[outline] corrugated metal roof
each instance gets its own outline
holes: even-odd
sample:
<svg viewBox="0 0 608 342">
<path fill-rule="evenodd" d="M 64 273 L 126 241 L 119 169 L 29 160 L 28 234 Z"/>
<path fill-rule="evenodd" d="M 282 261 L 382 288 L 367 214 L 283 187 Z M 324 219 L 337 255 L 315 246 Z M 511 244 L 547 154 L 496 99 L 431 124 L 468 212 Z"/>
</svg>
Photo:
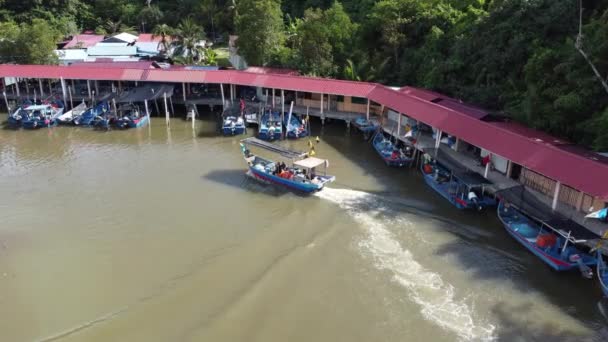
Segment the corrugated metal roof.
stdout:
<svg viewBox="0 0 608 342">
<path fill-rule="evenodd" d="M 490 114 L 486 110 L 464 103 L 461 101 L 433 91 L 409 86 L 399 89 L 399 91 L 408 95 L 422 99 L 426 101 L 438 104 L 447 108 L 453 109 L 462 113 L 478 119 L 482 119 Z"/>
<path fill-rule="evenodd" d="M 300 75 L 299 71 L 291 69 L 276 68 L 262 67 L 257 67 L 253 66 L 255 67 L 249 67 L 244 70 L 246 72 L 262 74 L 272 74 L 281 75 L 296 76 Z"/>
<path fill-rule="evenodd" d="M 94 45 L 100 42 L 104 39 L 104 35 L 94 35 L 84 34 L 80 34 L 74 36 L 64 47 L 64 49 L 81 48 L 86 48 Z"/>
<path fill-rule="evenodd" d="M 448 108 L 419 97 L 376 84 L 304 77 L 252 73 L 230 70 L 221 71 L 155 69 L 97 68 L 77 65 L 69 67 L 33 65 L 0 65 L 0 77 L 88 79 L 95 80 L 121 80 L 162 82 L 219 83 L 245 85 L 308 92 L 350 96 L 365 97 L 464 140 L 570 186 L 608 201 L 608 183 L 606 179 L 608 172 L 608 162 L 595 154 L 572 145 L 565 144 L 547 135 L 511 124 L 482 121 L 456 108 Z"/>
<path fill-rule="evenodd" d="M 92 62 L 88 62 L 84 61 L 74 63 L 70 66 L 75 67 L 75 66 L 82 67 L 99 68 L 138 69 L 145 70 L 154 68 L 154 62 L 150 61 L 137 61 L 119 62 L 107 61 L 104 59 L 100 59 Z"/>
<path fill-rule="evenodd" d="M 90 47 L 87 49 L 87 53 L 91 56 L 132 56 L 137 54 L 137 47 L 133 46 L 124 46 L 116 45 L 118 46 L 110 45 L 101 45 L 97 44 L 96 46 Z"/>
</svg>

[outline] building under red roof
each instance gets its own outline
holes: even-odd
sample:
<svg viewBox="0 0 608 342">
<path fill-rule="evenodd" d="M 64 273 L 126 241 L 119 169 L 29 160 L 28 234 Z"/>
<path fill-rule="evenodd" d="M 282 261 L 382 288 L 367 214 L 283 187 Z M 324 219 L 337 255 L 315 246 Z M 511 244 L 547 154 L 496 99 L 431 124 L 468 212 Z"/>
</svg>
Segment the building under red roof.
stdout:
<svg viewBox="0 0 608 342">
<path fill-rule="evenodd" d="M 72 37 L 72 39 L 63 47 L 64 49 L 79 48 L 86 48 L 91 47 L 104 40 L 104 35 L 86 34 L 80 34 Z"/>
<path fill-rule="evenodd" d="M 470 107 L 458 101 L 445 97 L 450 103 L 456 101 L 459 105 L 452 104 L 448 107 L 437 101 L 436 93 L 425 91 L 396 91 L 379 84 L 297 76 L 255 73 L 231 70 L 177 70 L 122 68 L 102 68 L 80 64 L 71 67 L 34 65 L 0 65 L 0 77 L 108 80 L 192 83 L 215 83 L 232 84 L 307 92 L 360 97 L 365 98 L 392 109 L 468 142 L 576 189 L 608 201 L 608 159 L 537 131 L 512 123 L 485 122 L 463 107 Z"/>
</svg>

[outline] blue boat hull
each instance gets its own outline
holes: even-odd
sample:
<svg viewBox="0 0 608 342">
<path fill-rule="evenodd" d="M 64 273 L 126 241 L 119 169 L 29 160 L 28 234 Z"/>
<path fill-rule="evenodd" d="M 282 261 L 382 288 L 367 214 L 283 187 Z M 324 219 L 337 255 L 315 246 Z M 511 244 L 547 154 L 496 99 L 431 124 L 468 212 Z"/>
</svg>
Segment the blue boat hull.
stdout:
<svg viewBox="0 0 608 342">
<path fill-rule="evenodd" d="M 600 252 L 598 252 L 597 259 L 598 259 L 597 270 L 598 277 L 600 281 L 600 285 L 602 290 L 605 297 L 608 297 L 608 270 L 604 261 L 602 256 L 601 256 Z"/>
<path fill-rule="evenodd" d="M 25 129 L 37 129 L 55 126 L 57 121 L 45 119 L 47 120 L 41 120 L 35 119 L 33 120 L 27 120 L 22 122 L 22 127 Z"/>
<path fill-rule="evenodd" d="M 249 167 L 249 171 L 252 176 L 257 179 L 261 180 L 261 181 L 283 186 L 292 190 L 308 194 L 321 190 L 324 186 L 318 186 L 313 184 L 296 182 L 283 178 L 258 170 L 253 167 Z"/>
<path fill-rule="evenodd" d="M 526 223 L 527 220 L 520 219 L 516 221 L 509 218 L 512 214 L 506 215 L 507 210 L 515 210 L 514 208 L 506 209 L 502 201 L 498 206 L 498 216 L 506 230 L 510 235 L 527 249 L 552 268 L 557 271 L 567 271 L 579 268 L 578 263 L 570 261 L 560 255 L 561 246 L 563 246 L 563 242 L 558 244 L 554 247 L 550 248 L 542 248 L 537 245 L 535 241 L 531 241 L 531 239 L 518 232 L 521 229 L 534 229 L 540 231 L 540 227 L 536 227 L 531 223 Z M 597 259 L 589 255 L 579 251 L 573 245 L 566 247 L 567 255 L 578 254 L 582 257 L 582 264 L 589 266 L 593 266 L 597 264 Z M 520 213 L 522 219 L 524 215 Z"/>
<path fill-rule="evenodd" d="M 229 127 L 223 127 L 222 130 L 223 135 L 226 136 L 241 135 L 245 133 L 245 127 L 243 126 L 232 127 L 228 126 Z"/>
<path fill-rule="evenodd" d="M 18 128 L 22 126 L 22 120 L 20 119 L 16 119 L 12 116 L 7 119 L 7 125 L 10 127 L 14 128 Z"/>
<path fill-rule="evenodd" d="M 280 140 L 281 138 L 281 134 L 280 130 L 277 130 L 273 132 L 275 133 L 271 133 L 266 130 L 260 130 L 258 134 L 258 138 L 269 141 L 276 140 Z"/>
<path fill-rule="evenodd" d="M 459 184 L 455 182 L 445 182 L 440 184 L 434 179 L 434 175 L 425 173 L 422 165 L 421 169 L 425 183 L 436 192 L 438 193 L 457 208 L 462 210 L 467 209 L 474 209 L 481 210 L 485 208 L 494 206 L 497 204 L 495 199 L 485 196 L 476 202 L 471 201 L 466 198 L 459 197 L 454 194 L 450 193 L 450 188 L 458 187 Z"/>
<path fill-rule="evenodd" d="M 392 151 L 394 150 L 394 144 L 387 144 L 384 142 L 382 133 L 377 133 L 380 134 L 376 136 L 372 142 L 374 148 L 378 154 L 388 166 L 395 167 L 400 167 L 409 166 L 413 161 L 413 157 L 408 158 L 408 157 L 401 156 L 397 157 L 397 156 L 393 157 Z M 390 153 L 385 152 L 390 150 Z"/>
</svg>

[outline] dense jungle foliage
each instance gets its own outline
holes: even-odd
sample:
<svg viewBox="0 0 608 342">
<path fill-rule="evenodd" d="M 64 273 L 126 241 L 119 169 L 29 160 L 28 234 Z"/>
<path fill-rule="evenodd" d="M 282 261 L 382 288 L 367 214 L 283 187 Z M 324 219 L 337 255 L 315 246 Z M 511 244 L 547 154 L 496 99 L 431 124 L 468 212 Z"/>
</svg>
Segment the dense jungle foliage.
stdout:
<svg viewBox="0 0 608 342">
<path fill-rule="evenodd" d="M 396 86 L 411 85 L 429 88 L 512 117 L 531 126 L 599 150 L 608 150 L 608 92 L 589 64 L 575 46 L 579 29 L 579 0 L 343 0 L 339 3 L 332 0 L 0 0 L 0 57 L 3 62 L 32 63 L 55 63 L 51 49 L 64 37 L 86 30 L 107 34 L 122 31 L 150 32 L 175 36 L 181 31 L 181 39 L 204 37 L 212 40 L 232 34 L 239 35 L 239 53 L 251 64 L 296 68 L 305 74 L 357 80 L 374 81 Z M 581 47 L 604 81 L 608 78 L 608 0 L 583 0 Z"/>
</svg>

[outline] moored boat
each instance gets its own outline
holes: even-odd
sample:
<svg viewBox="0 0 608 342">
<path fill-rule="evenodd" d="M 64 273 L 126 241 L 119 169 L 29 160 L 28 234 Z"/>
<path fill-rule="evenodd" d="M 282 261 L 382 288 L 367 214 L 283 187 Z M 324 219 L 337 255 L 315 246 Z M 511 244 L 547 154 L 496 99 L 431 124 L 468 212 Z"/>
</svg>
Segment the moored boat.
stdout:
<svg viewBox="0 0 608 342">
<path fill-rule="evenodd" d="M 247 175 L 257 180 L 268 183 L 279 185 L 298 192 L 309 194 L 323 189 L 326 184 L 334 181 L 336 177 L 325 174 L 328 164 L 327 160 L 311 157 L 306 153 L 289 150 L 269 143 L 256 138 L 248 138 L 241 141 L 241 149 L 245 160 L 248 166 L 248 170 Z M 283 162 L 277 162 L 252 154 L 247 146 L 253 146 L 261 148 L 269 152 L 277 154 L 285 159 L 289 160 L 289 166 Z M 323 174 L 317 173 L 317 169 L 323 167 Z"/>
<path fill-rule="evenodd" d="M 608 297 L 608 268 L 600 252 L 598 250 L 597 255 L 597 273 L 601 288 L 605 297 Z"/>
<path fill-rule="evenodd" d="M 286 129 L 286 134 L 287 138 L 292 139 L 297 139 L 308 136 L 310 133 L 307 125 L 309 118 L 303 119 L 294 114 L 293 113 L 293 102 L 289 113 L 286 119 L 285 125 Z"/>
<path fill-rule="evenodd" d="M 104 100 L 95 106 L 90 108 L 81 115 L 73 120 L 73 123 L 78 126 L 91 126 L 98 115 L 102 115 L 110 110 L 109 103 Z"/>
<path fill-rule="evenodd" d="M 425 161 L 421 165 L 421 169 L 425 183 L 459 209 L 472 209 L 479 210 L 496 205 L 496 200 L 486 195 L 484 191 L 484 187 L 492 183 L 479 174 L 467 169 L 452 158 L 445 152 L 440 149 L 426 149 Z"/>
<path fill-rule="evenodd" d="M 372 138 L 372 143 L 376 151 L 388 166 L 401 167 L 409 165 L 414 159 L 414 146 L 400 141 L 394 142 L 390 136 L 382 130 L 378 130 L 373 139 Z"/>
<path fill-rule="evenodd" d="M 245 127 L 245 123 L 242 117 L 238 116 L 227 116 L 223 118 L 222 128 L 222 132 L 224 136 L 239 135 L 244 134 L 246 129 Z"/>
<path fill-rule="evenodd" d="M 119 114 L 116 119 L 112 120 L 112 125 L 117 128 L 121 129 L 136 128 L 142 127 L 148 124 L 149 122 L 148 116 L 140 111 L 138 106 L 132 105 L 126 105 L 118 109 Z"/>
<path fill-rule="evenodd" d="M 503 224 L 507 232 L 521 244 L 540 259 L 556 271 L 566 271 L 579 269 L 583 276 L 588 278 L 592 277 L 593 272 L 590 266 L 596 265 L 598 260 L 588 252 L 587 243 L 598 238 L 598 236 L 572 221 L 562 217 L 555 213 L 547 206 L 535 198 L 522 185 L 496 192 L 501 199 L 497 209 L 498 217 Z"/>
<path fill-rule="evenodd" d="M 280 114 L 277 112 L 268 111 L 261 116 L 260 123 L 258 133 L 258 137 L 263 140 L 279 140 L 282 138 L 283 130 L 283 126 L 281 122 Z"/>
<path fill-rule="evenodd" d="M 56 100 L 49 103 L 40 105 L 33 105 L 29 106 L 24 110 L 28 112 L 28 116 L 22 120 L 22 127 L 26 129 L 35 129 L 54 126 L 57 124 L 57 117 L 62 114 L 64 109 L 63 102 L 59 100 Z"/>
<path fill-rule="evenodd" d="M 27 108 L 32 105 L 32 101 L 24 101 L 21 105 L 14 110 L 8 117 L 6 122 L 9 127 L 13 128 L 17 128 L 21 127 L 24 119 L 27 120 L 31 113 L 27 111 Z"/>
<path fill-rule="evenodd" d="M 73 124 L 73 121 L 79 117 L 85 112 L 86 112 L 87 108 L 86 104 L 83 102 L 78 105 L 70 110 L 70 111 L 63 113 L 57 117 L 57 123 L 61 125 L 64 125 Z"/>
<path fill-rule="evenodd" d="M 353 123 L 354 126 L 358 129 L 365 134 L 371 134 L 376 131 L 379 127 L 379 126 L 378 122 L 364 117 L 358 117 Z"/>
</svg>

